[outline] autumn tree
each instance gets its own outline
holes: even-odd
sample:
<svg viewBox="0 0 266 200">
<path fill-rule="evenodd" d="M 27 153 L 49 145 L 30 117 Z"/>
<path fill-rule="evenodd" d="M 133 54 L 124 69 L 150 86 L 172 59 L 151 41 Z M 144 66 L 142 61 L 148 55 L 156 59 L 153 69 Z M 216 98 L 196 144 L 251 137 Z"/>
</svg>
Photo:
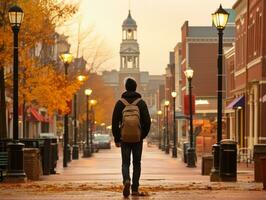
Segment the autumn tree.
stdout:
<svg viewBox="0 0 266 200">
<path fill-rule="evenodd" d="M 84 90 L 87 88 L 91 88 L 93 92 L 91 96 L 90 95 L 90 99 L 94 99 L 98 102 L 97 103 L 94 107 L 95 115 L 95 120 L 98 122 L 103 122 L 107 124 L 111 123 L 112 116 L 112 112 L 115 104 L 115 97 L 113 89 L 109 86 L 104 85 L 104 82 L 101 76 L 96 73 L 90 73 L 88 79 L 84 85 L 82 86 L 78 96 L 79 98 L 79 120 L 84 122 L 86 119 L 86 100 L 84 94 Z"/>
<path fill-rule="evenodd" d="M 75 5 L 66 4 L 62 1 L 46 0 L 27 1 L 23 0 L 14 1 L 10 0 L 1 0 L 0 5 L 0 89 L 0 138 L 7 138 L 6 118 L 5 115 L 6 110 L 5 99 L 5 93 L 11 89 L 12 85 L 9 86 L 5 83 L 11 83 L 11 75 L 8 70 L 12 64 L 12 48 L 13 44 L 12 37 L 12 32 L 8 20 L 8 10 L 15 2 L 24 10 L 25 16 L 21 27 L 19 36 L 20 80 L 25 80 L 20 85 L 19 91 L 20 99 L 34 105 L 47 107 L 48 111 L 53 112 L 59 109 L 66 113 L 67 111 L 66 101 L 67 101 L 71 98 L 71 94 L 79 87 L 78 83 L 74 80 L 69 80 L 55 70 L 54 62 L 48 61 L 43 63 L 40 57 L 35 57 L 33 51 L 37 45 L 41 45 L 41 47 L 49 46 L 54 44 L 55 27 L 59 25 L 69 18 L 74 15 L 77 10 L 77 6 Z"/>
</svg>

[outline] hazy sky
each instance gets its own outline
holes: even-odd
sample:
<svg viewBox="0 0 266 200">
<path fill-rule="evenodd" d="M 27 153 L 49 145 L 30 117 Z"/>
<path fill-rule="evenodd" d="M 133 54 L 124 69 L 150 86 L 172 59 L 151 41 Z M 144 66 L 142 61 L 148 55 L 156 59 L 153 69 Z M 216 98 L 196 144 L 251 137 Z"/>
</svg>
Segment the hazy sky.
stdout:
<svg viewBox="0 0 266 200">
<path fill-rule="evenodd" d="M 211 15 L 218 7 L 221 2 L 224 8 L 232 8 L 232 6 L 237 0 L 131 0 L 131 6 L 130 6 L 132 17 L 136 20 L 138 27 L 138 42 L 140 46 L 140 67 L 141 71 L 148 71 L 152 74 L 163 74 L 169 60 L 169 53 L 181 39 L 180 30 L 185 20 L 189 20 L 189 25 L 196 26 L 207 25 L 211 25 Z M 82 29 L 91 29 L 88 27 L 93 27 L 96 34 L 103 39 L 113 58 L 107 62 L 103 67 L 105 70 L 119 69 L 120 62 L 119 55 L 119 50 L 122 37 L 122 22 L 127 18 L 129 7 L 129 0 L 80 0 L 80 6 L 79 13 L 82 18 Z M 73 23 L 71 30 L 73 36 L 77 32 L 77 27 Z M 86 48 L 83 53 L 86 54 Z"/>
</svg>

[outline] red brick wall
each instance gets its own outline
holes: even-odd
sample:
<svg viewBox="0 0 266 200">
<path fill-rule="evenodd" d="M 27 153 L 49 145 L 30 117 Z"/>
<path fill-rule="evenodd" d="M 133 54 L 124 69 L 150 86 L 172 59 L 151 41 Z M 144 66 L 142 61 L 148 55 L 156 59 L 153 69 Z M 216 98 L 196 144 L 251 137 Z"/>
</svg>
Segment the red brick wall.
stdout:
<svg viewBox="0 0 266 200">
<path fill-rule="evenodd" d="M 246 74 L 244 73 L 241 74 L 235 77 L 235 87 L 237 88 L 241 88 L 246 85 Z"/>
<path fill-rule="evenodd" d="M 234 67 L 235 57 L 234 55 L 226 59 L 225 60 L 226 77 L 226 89 L 225 87 L 226 93 L 226 97 L 231 97 L 233 94 L 232 90 L 236 89 L 235 88 L 234 71 Z"/>
<path fill-rule="evenodd" d="M 249 1 L 249 7 L 248 26 L 248 55 L 248 62 L 249 62 L 261 56 L 262 54 L 262 47 L 261 45 L 263 44 L 262 39 L 263 19 L 262 14 L 263 8 L 263 4 L 265 4 L 265 0 L 251 0 L 253 1 Z"/>
<path fill-rule="evenodd" d="M 186 46 L 187 42 L 186 42 L 188 31 L 188 21 L 186 21 L 182 27 L 181 30 L 182 39 L 181 37 L 182 45 L 182 51 L 181 49 L 182 55 L 182 60 L 181 62 L 185 59 L 186 59 L 186 50 L 187 52 Z M 182 84 L 182 86 L 183 88 L 186 84 L 186 78 L 184 74 L 184 70 L 186 69 L 186 62 L 182 62 L 184 63 L 181 63 L 181 72 Z"/>
<path fill-rule="evenodd" d="M 189 64 L 192 69 L 193 67 L 194 73 L 192 81 L 193 89 L 193 93 L 197 96 L 216 96 L 217 84 L 217 44 L 215 43 L 200 43 L 196 44 L 189 44 Z"/>
<path fill-rule="evenodd" d="M 263 3 L 263 10 L 262 14 L 263 26 L 263 32 L 262 36 L 264 38 L 262 38 L 263 40 L 262 45 L 263 43 L 262 47 L 263 63 L 262 75 L 264 78 L 265 81 L 266 79 L 266 1 L 264 0 Z"/>
<path fill-rule="evenodd" d="M 236 21 L 236 34 L 235 43 L 236 61 L 236 70 L 238 70 L 246 66 L 246 48 L 247 44 L 246 40 L 247 36 L 247 29 L 246 31 L 247 25 L 247 14 L 245 13 L 241 18 Z"/>
<path fill-rule="evenodd" d="M 262 63 L 257 63 L 259 64 L 255 65 L 248 69 L 248 81 L 259 80 L 261 80 L 262 76 Z"/>
</svg>

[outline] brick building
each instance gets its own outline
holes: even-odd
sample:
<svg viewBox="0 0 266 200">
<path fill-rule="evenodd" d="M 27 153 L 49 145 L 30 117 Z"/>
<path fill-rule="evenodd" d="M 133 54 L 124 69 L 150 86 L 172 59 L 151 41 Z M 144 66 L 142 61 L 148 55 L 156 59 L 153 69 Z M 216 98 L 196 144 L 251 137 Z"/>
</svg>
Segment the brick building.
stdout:
<svg viewBox="0 0 266 200">
<path fill-rule="evenodd" d="M 237 0 L 233 6 L 236 12 L 236 17 L 235 21 L 236 27 L 236 31 L 235 46 L 226 53 L 226 61 L 225 61 L 227 72 L 227 91 L 226 108 L 229 136 L 238 142 L 239 147 L 246 147 L 252 150 L 254 144 L 261 143 L 266 143 L 266 105 L 265 101 L 266 87 L 266 23 L 266 0 Z"/>
<path fill-rule="evenodd" d="M 181 83 L 179 87 L 181 87 L 182 95 L 188 94 L 188 82 L 184 74 L 185 70 L 190 67 L 194 70 L 194 74 L 192 80 L 192 94 L 195 95 L 196 113 L 194 119 L 202 119 L 215 120 L 217 113 L 217 52 L 218 36 L 216 28 L 212 26 L 190 26 L 187 20 L 183 25 L 181 29 L 182 36 L 181 53 L 181 62 L 179 67 L 181 68 Z M 228 26 L 224 32 L 224 50 L 232 47 L 234 40 L 235 28 L 234 23 L 234 13 L 232 10 L 228 10 L 230 13 L 230 17 Z M 186 129 L 181 130 L 186 132 Z M 183 135 L 187 135 L 184 132 Z"/>
</svg>

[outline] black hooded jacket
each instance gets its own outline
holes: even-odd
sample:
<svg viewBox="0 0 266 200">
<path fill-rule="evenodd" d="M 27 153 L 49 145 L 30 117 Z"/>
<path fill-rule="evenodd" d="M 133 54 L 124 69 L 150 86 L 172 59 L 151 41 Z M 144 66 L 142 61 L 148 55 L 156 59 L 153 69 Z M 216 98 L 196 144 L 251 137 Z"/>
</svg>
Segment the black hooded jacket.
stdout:
<svg viewBox="0 0 266 200">
<path fill-rule="evenodd" d="M 119 99 L 116 104 L 113 112 L 112 121 L 112 131 L 115 141 L 115 143 L 117 143 L 121 142 L 120 126 L 122 122 L 122 112 L 125 107 L 125 106 Z M 137 104 L 138 107 L 140 111 L 140 117 L 141 131 L 142 133 L 141 138 L 144 139 L 148 134 L 150 129 L 151 121 L 148 109 L 146 104 L 144 100 L 140 100 Z M 141 95 L 139 93 L 131 91 L 127 91 L 122 94 L 122 98 L 126 99 L 129 103 L 133 103 L 136 99 L 141 98 Z"/>
</svg>

